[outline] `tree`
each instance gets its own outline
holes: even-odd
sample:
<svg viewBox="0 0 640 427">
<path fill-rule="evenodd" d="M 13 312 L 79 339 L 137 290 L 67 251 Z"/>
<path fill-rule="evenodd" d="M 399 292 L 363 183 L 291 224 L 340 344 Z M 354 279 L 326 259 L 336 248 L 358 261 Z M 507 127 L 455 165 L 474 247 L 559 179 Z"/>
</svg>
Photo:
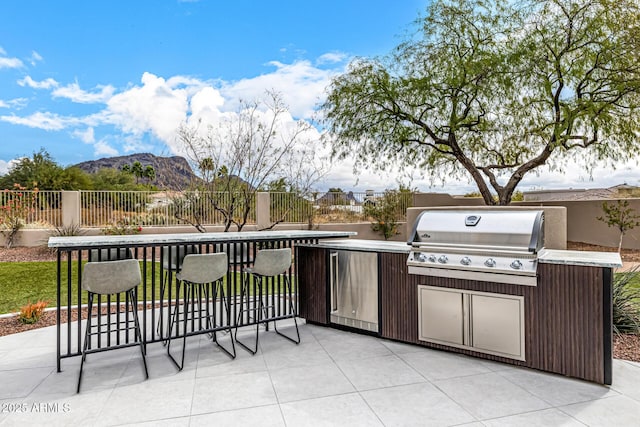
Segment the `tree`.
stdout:
<svg viewBox="0 0 640 427">
<path fill-rule="evenodd" d="M 40 190 L 74 190 L 90 188 L 91 184 L 91 179 L 87 173 L 75 167 L 70 167 L 64 168 L 57 164 L 45 149 L 41 148 L 38 152 L 34 152 L 31 157 L 24 157 L 11 167 L 8 173 L 0 178 L 0 188 L 5 189 L 10 189 L 14 187 L 14 184 L 18 184 L 25 189 L 33 189 L 37 187 Z"/>
<path fill-rule="evenodd" d="M 618 249 L 618 252 L 621 252 L 624 234 L 628 231 L 640 225 L 640 215 L 636 214 L 633 208 L 629 207 L 629 203 L 628 200 L 618 200 L 615 205 L 604 202 L 602 208 L 605 216 L 597 217 L 598 220 L 605 222 L 607 226 L 617 228 L 620 233 Z"/>
<path fill-rule="evenodd" d="M 140 179 L 144 176 L 144 170 L 142 164 L 138 161 L 134 161 L 134 162 L 131 167 L 131 172 L 135 178 L 136 184 L 138 184 Z"/>
<path fill-rule="evenodd" d="M 144 178 L 147 179 L 147 183 L 151 186 L 152 181 L 155 179 L 156 175 L 155 169 L 151 165 L 147 165 L 144 169 L 143 174 Z"/>
<path fill-rule="evenodd" d="M 356 154 L 356 169 L 371 164 L 380 169 L 399 164 L 417 166 L 433 179 L 467 176 L 472 178 L 487 205 L 508 205 L 517 186 L 527 174 L 543 166 L 560 172 L 570 162 L 580 164 L 589 171 L 597 161 L 627 159 L 639 152 L 640 51 L 637 44 L 640 38 L 639 7 L 636 0 L 526 0 L 519 2 L 504 0 L 434 0 L 428 8 L 418 33 L 385 58 L 353 60 L 346 73 L 332 80 L 323 108 L 333 146 L 333 154 L 341 159 Z"/>
<path fill-rule="evenodd" d="M 325 165 L 314 156 L 319 141 L 315 136 L 317 132 L 304 120 L 293 121 L 279 94 L 268 91 L 265 99 L 242 103 L 238 112 L 226 116 L 217 123 L 208 125 L 204 130 L 201 121 L 194 125 L 184 124 L 178 130 L 178 136 L 192 165 L 198 170 L 204 182 L 202 195 L 213 208 L 223 216 L 225 231 L 235 226 L 240 232 L 248 220 L 249 214 L 254 206 L 255 194 L 270 182 L 283 178 L 291 190 L 301 194 L 310 191 L 311 187 L 326 173 Z"/>
</svg>

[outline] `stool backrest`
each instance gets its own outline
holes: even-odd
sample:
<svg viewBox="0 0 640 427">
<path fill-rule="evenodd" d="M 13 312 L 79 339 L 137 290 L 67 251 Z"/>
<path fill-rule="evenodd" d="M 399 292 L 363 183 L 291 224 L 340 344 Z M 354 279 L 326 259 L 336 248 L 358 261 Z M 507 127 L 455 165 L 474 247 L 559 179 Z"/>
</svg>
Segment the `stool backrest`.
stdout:
<svg viewBox="0 0 640 427">
<path fill-rule="evenodd" d="M 228 268 L 228 257 L 226 253 L 222 252 L 221 253 L 199 254 L 188 254 L 183 260 L 182 268 L 178 275 L 178 279 L 194 283 L 211 283 L 216 281 L 226 275 Z"/>
<path fill-rule="evenodd" d="M 287 271 L 291 265 L 292 261 L 291 254 L 291 248 L 283 248 L 281 249 L 264 249 L 259 251 L 256 255 L 253 268 L 250 270 L 255 274 L 263 276 L 273 276 L 281 274 Z"/>
<path fill-rule="evenodd" d="M 138 261 L 133 259 L 105 262 L 89 262 L 84 265 L 82 277 L 82 289 L 93 293 L 105 295 L 124 292 L 139 285 L 141 281 L 140 267 Z"/>
</svg>

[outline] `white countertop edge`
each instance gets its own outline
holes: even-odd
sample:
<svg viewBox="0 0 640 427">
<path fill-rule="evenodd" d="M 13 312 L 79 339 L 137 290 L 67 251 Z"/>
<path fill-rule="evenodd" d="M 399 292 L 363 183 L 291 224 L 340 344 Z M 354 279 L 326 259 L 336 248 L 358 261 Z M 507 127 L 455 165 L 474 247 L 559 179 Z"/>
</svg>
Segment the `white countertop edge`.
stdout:
<svg viewBox="0 0 640 427">
<path fill-rule="evenodd" d="M 344 240 L 335 240 L 323 241 L 316 243 L 307 243 L 299 244 L 300 247 L 314 247 L 318 248 L 342 250 L 384 252 L 409 253 L 411 248 L 406 242 L 396 241 L 373 240 L 355 239 L 346 239 Z"/>
<path fill-rule="evenodd" d="M 538 255 L 538 261 L 541 263 L 555 264 L 578 265 L 617 268 L 623 265 L 620 254 L 616 252 L 606 252 L 584 251 L 568 250 L 542 249 Z"/>
<path fill-rule="evenodd" d="M 84 236 L 58 236 L 50 237 L 48 241 L 48 247 L 53 248 L 93 247 L 127 245 L 150 245 L 213 242 L 268 240 L 277 239 L 308 239 L 341 238 L 358 235 L 356 232 L 344 231 L 285 230 L 269 231 L 229 232 L 158 234 L 116 235 Z"/>
</svg>

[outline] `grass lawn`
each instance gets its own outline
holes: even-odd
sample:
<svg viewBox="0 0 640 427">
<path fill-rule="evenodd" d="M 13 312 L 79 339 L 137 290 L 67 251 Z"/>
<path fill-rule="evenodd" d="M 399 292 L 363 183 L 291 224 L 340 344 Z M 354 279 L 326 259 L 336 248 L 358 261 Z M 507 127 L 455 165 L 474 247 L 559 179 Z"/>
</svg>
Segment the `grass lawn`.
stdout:
<svg viewBox="0 0 640 427">
<path fill-rule="evenodd" d="M 55 261 L 39 261 L 35 262 L 0 262 L 0 314 L 19 312 L 21 307 L 29 303 L 34 303 L 40 300 L 48 301 L 48 307 L 56 307 L 56 275 L 57 269 Z M 151 260 L 147 264 L 147 300 L 151 298 L 152 279 L 151 274 Z M 160 280 L 160 266 L 156 263 L 156 287 L 154 291 L 156 300 L 158 297 Z M 77 262 L 72 262 L 73 276 L 77 278 Z M 62 293 L 63 306 L 66 305 L 66 285 Z M 72 295 L 72 305 L 77 304 L 77 295 Z M 143 294 L 142 289 L 138 289 L 139 300 L 142 300 Z M 240 283 L 240 273 L 236 273 L 236 283 Z M 83 303 L 86 303 L 87 293 L 83 292 Z M 63 267 L 63 274 L 66 275 L 66 263 Z M 295 292 L 295 281 L 293 287 Z M 239 294 L 239 285 L 237 291 Z"/>
</svg>

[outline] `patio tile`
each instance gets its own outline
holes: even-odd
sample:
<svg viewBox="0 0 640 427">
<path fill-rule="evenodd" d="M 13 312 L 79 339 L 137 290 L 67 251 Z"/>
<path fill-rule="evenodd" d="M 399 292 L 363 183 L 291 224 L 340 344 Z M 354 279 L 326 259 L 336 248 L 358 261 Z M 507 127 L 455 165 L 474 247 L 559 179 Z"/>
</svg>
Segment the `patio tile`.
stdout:
<svg viewBox="0 0 640 427">
<path fill-rule="evenodd" d="M 195 379 L 173 381 L 145 381 L 139 384 L 116 387 L 105 404 L 96 421 L 96 425 L 112 425 L 150 421 L 189 415 Z"/>
<path fill-rule="evenodd" d="M 400 354 L 399 357 L 405 361 L 411 367 L 431 381 L 493 372 L 477 359 L 460 355 L 429 349 L 424 349 L 422 352 Z"/>
<path fill-rule="evenodd" d="M 36 368 L 12 370 L 6 370 L 0 371 L 0 384 L 3 384 L 0 388 L 0 399 L 13 399 L 26 397 L 54 371 L 55 368 L 45 367 L 43 368 Z"/>
<path fill-rule="evenodd" d="M 561 407 L 559 409 L 572 416 L 579 421 L 591 427 L 630 426 L 636 426 L 639 424 L 640 408 L 640 402 L 636 401 L 625 396 L 613 396 L 605 398 Z"/>
<path fill-rule="evenodd" d="M 285 425 L 281 411 L 278 405 L 263 406 L 229 411 L 225 411 L 200 415 L 196 415 L 191 417 L 190 427 L 196 427 L 200 426 L 204 427 L 215 426 L 249 426 L 272 427 L 284 427 Z"/>
<path fill-rule="evenodd" d="M 279 338 L 280 348 L 273 345 L 269 348 L 263 350 L 263 354 L 266 365 L 270 370 L 275 370 L 284 368 L 304 366 L 314 366 L 320 364 L 332 363 L 332 360 L 322 346 L 316 341 L 302 342 L 297 345 L 288 342 L 281 337 Z"/>
<path fill-rule="evenodd" d="M 550 405 L 518 386 L 512 383 L 496 373 L 488 373 L 436 381 L 433 384 L 477 418 L 482 420 L 548 408 Z"/>
<path fill-rule="evenodd" d="M 354 387 L 334 363 L 311 366 L 307 366 L 275 370 L 270 372 L 271 380 L 280 403 L 348 393 L 355 391 Z"/>
<path fill-rule="evenodd" d="M 164 427 L 162 426 L 170 427 L 189 427 L 190 423 L 190 417 L 179 417 L 175 418 L 171 418 L 151 421 L 146 422 L 126 424 L 121 424 L 120 427 L 130 426 L 143 427 Z"/>
<path fill-rule="evenodd" d="M 357 359 L 359 360 L 370 357 L 388 356 L 393 354 L 388 348 L 381 343 L 379 339 L 369 336 L 343 332 L 343 333 L 336 336 L 322 337 L 316 337 L 321 345 L 333 360 L 342 360 Z"/>
<path fill-rule="evenodd" d="M 557 375 L 523 368 L 499 372 L 500 375 L 553 406 L 560 406 L 575 403 L 593 400 L 613 395 L 619 394 L 605 386 Z"/>
<path fill-rule="evenodd" d="M 417 345 L 410 344 L 398 342 L 386 339 L 379 341 L 392 352 L 395 354 L 402 354 L 419 352 L 424 351 L 425 348 Z"/>
<path fill-rule="evenodd" d="M 583 424 L 570 416 L 557 409 L 553 408 L 544 410 L 531 412 L 505 417 L 488 420 L 484 420 L 483 424 L 488 427 L 519 427 L 542 426 L 582 427 L 585 427 Z"/>
<path fill-rule="evenodd" d="M 10 351 L 6 351 L 1 361 L 0 369 L 4 370 L 37 368 L 48 367 L 55 367 L 56 365 L 55 347 L 25 347 L 21 346 Z"/>
<path fill-rule="evenodd" d="M 640 363 L 637 363 L 620 360 L 613 360 L 613 384 L 611 385 L 611 389 L 624 394 L 640 402 L 640 385 L 638 382 L 640 379 Z"/>
<path fill-rule="evenodd" d="M 10 415 L 3 421 L 2 425 L 13 426 L 58 426 L 81 425 L 95 425 L 98 415 L 111 394 L 112 390 L 102 390 L 81 394 L 76 394 L 64 397 L 60 397 L 54 394 L 50 395 L 42 395 L 35 397 L 30 396 L 23 400 L 25 411 L 21 413 L 14 413 Z"/>
<path fill-rule="evenodd" d="M 191 410 L 192 415 L 246 408 L 275 404 L 277 400 L 269 376 L 268 372 L 255 372 L 257 373 L 238 374 L 214 377 L 197 378 L 195 385 Z"/>
<path fill-rule="evenodd" d="M 288 426 L 304 427 L 308 426 L 315 427 L 338 427 L 342 426 L 349 427 L 365 427 L 384 426 L 381 422 L 362 398 L 362 397 L 355 393 L 348 394 L 287 403 L 280 405 L 286 422 Z"/>
<path fill-rule="evenodd" d="M 417 372 L 396 355 L 370 358 L 359 360 L 346 360 L 337 362 L 338 366 L 357 390 L 368 390 L 378 388 L 425 382 L 424 377 Z"/>
<path fill-rule="evenodd" d="M 431 384 L 427 383 L 421 383 L 361 392 L 362 396 L 375 413 L 382 421 L 385 426 L 448 426 L 471 422 L 476 420 L 471 414 Z"/>
<path fill-rule="evenodd" d="M 268 371 L 262 354 L 253 355 L 236 345 L 236 358 L 232 359 L 218 348 L 216 344 L 210 342 L 201 346 L 197 365 L 196 378 L 215 377 L 224 376 L 234 374 L 243 374 Z"/>
<path fill-rule="evenodd" d="M 112 388 L 119 382 L 132 358 L 141 359 L 139 349 L 134 347 L 102 352 L 87 355 L 83 369 L 83 374 L 81 387 L 81 391 L 105 388 Z M 72 368 L 78 374 L 81 362 L 81 355 L 70 360 L 68 363 L 74 362 L 72 366 L 67 365 L 66 369 Z M 75 381 L 77 382 L 77 376 Z"/>
</svg>

